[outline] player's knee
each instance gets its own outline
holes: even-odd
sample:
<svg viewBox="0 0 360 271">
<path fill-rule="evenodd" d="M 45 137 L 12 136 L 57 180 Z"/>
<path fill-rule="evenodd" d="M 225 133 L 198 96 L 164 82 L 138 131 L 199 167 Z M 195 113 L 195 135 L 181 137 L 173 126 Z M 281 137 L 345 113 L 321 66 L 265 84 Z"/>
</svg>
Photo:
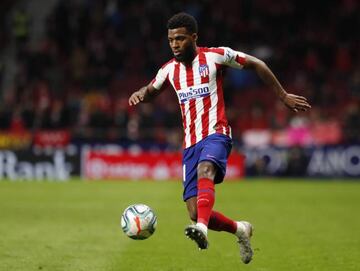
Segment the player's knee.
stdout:
<svg viewBox="0 0 360 271">
<path fill-rule="evenodd" d="M 208 178 L 213 180 L 215 177 L 216 172 L 216 168 L 214 164 L 212 162 L 208 161 L 204 161 L 199 164 L 197 169 L 198 177 L 201 178 Z"/>
</svg>

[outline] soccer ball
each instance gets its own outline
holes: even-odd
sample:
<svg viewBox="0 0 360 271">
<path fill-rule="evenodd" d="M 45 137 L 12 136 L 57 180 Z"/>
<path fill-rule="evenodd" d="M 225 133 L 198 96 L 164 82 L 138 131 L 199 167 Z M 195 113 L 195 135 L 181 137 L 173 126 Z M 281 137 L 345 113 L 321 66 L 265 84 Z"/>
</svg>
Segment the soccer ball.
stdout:
<svg viewBox="0 0 360 271">
<path fill-rule="evenodd" d="M 127 207 L 124 211 L 121 217 L 121 226 L 124 233 L 129 237 L 136 240 L 142 240 L 146 239 L 151 236 L 154 232 L 156 228 L 157 224 L 157 218 L 153 210 L 149 206 L 142 204 L 135 204 Z"/>
</svg>

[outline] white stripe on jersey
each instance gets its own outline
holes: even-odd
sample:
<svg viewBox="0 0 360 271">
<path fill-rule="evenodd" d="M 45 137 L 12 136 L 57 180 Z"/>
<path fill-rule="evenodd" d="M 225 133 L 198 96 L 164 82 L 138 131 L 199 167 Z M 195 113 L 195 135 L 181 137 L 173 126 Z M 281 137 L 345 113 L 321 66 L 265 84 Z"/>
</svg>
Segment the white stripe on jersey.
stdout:
<svg viewBox="0 0 360 271">
<path fill-rule="evenodd" d="M 190 125 L 191 121 L 190 112 L 190 103 L 188 102 L 184 104 L 185 106 L 185 111 L 186 123 L 186 127 L 184 133 L 184 140 L 185 146 L 187 145 L 186 142 L 191 142 Z"/>
<path fill-rule="evenodd" d="M 202 124 L 202 119 L 201 117 L 204 113 L 203 99 L 196 99 L 196 111 L 197 113 L 195 121 L 195 128 L 196 142 L 200 141 L 202 138 L 203 137 L 202 134 L 203 129 Z"/>
<path fill-rule="evenodd" d="M 180 74 L 179 79 L 180 77 L 180 83 L 181 89 L 185 89 L 187 88 L 186 73 L 186 69 L 184 65 L 180 64 Z"/>
<path fill-rule="evenodd" d="M 217 109 L 218 99 L 218 95 L 212 95 L 210 96 L 211 102 L 211 107 L 209 110 L 209 134 L 212 134 L 216 132 L 215 127 L 217 123 Z M 215 89 L 217 93 L 216 71 L 217 70 L 216 67 L 215 63 L 213 63 L 209 65 L 210 74 L 213 74 L 214 76 L 212 79 L 210 76 L 210 89 Z"/>
<path fill-rule="evenodd" d="M 203 99 L 196 99 L 196 113 L 197 113 L 195 121 L 195 128 L 196 142 L 200 141 L 202 138 L 202 129 L 203 131 L 202 122 L 202 114 L 204 114 Z M 201 77 L 196 75 L 199 71 L 199 64 L 198 57 L 196 57 L 195 61 L 192 66 L 192 68 L 194 76 L 194 86 L 201 85 Z"/>
</svg>

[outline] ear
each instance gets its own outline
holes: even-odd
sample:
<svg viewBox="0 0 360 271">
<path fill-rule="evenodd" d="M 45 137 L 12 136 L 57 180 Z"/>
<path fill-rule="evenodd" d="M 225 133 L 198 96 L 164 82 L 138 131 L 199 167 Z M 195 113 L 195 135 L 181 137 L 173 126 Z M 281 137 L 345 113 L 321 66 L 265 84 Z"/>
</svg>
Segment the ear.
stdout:
<svg viewBox="0 0 360 271">
<path fill-rule="evenodd" d="M 191 36 L 194 42 L 197 42 L 198 37 L 197 33 L 193 33 Z"/>
</svg>

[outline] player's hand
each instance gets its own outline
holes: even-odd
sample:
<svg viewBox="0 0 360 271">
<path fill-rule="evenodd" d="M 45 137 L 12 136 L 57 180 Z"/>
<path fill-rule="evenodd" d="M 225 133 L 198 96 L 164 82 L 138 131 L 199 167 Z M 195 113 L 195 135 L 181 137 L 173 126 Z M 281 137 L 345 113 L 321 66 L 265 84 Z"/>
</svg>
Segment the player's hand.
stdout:
<svg viewBox="0 0 360 271">
<path fill-rule="evenodd" d="M 131 106 L 136 105 L 141 102 L 144 101 L 145 94 L 146 90 L 146 87 L 144 87 L 139 90 L 135 92 L 130 96 L 129 101 L 129 105 Z"/>
<path fill-rule="evenodd" d="M 286 94 L 284 98 L 282 99 L 285 105 L 290 109 L 295 112 L 302 111 L 306 111 L 311 108 L 310 104 L 308 103 L 306 98 L 305 97 L 292 94 Z"/>
</svg>

